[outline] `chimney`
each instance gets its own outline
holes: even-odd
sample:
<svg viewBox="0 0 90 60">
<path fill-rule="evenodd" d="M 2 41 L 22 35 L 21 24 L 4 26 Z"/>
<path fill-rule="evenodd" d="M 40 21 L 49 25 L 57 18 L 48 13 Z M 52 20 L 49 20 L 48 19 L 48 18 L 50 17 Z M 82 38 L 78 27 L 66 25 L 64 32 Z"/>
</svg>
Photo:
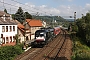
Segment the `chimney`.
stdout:
<svg viewBox="0 0 90 60">
<path fill-rule="evenodd" d="M 5 13 L 3 16 L 4 22 L 5 20 Z"/>
</svg>

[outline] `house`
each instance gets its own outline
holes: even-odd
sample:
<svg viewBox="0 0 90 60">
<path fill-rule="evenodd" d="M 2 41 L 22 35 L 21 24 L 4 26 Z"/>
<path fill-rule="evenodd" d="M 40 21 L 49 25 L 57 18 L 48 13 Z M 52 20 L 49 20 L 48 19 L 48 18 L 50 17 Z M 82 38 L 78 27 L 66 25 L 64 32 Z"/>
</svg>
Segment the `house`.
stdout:
<svg viewBox="0 0 90 60">
<path fill-rule="evenodd" d="M 30 33 L 29 29 L 25 29 L 25 26 L 19 22 L 20 21 L 15 20 L 18 24 L 17 23 L 18 27 L 18 31 L 17 29 L 18 34 L 18 38 L 20 43 L 27 41 L 25 40 L 30 40 Z"/>
<path fill-rule="evenodd" d="M 46 23 L 47 22 L 43 21 L 42 22 L 43 27 L 46 27 Z"/>
<path fill-rule="evenodd" d="M 29 29 L 30 33 L 31 31 L 30 36 L 30 40 L 34 39 L 34 37 L 35 31 L 41 28 L 42 28 L 43 24 L 42 26 L 42 21 L 40 20 L 30 19 L 26 19 L 27 25 L 26 23 L 25 28 Z"/>
<path fill-rule="evenodd" d="M 16 43 L 15 36 L 17 33 L 17 23 L 13 20 L 12 19 L 11 15 L 9 14 L 4 13 L 6 12 L 0 11 L 0 46 L 11 45 L 15 45 Z"/>
</svg>

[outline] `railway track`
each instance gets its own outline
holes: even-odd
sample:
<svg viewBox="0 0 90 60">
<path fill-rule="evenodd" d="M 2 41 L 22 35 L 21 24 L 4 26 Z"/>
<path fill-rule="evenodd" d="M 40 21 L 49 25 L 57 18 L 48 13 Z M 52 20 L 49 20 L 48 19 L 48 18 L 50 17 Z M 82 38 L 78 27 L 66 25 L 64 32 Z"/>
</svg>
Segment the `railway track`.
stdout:
<svg viewBox="0 0 90 60">
<path fill-rule="evenodd" d="M 55 38 L 53 38 L 53 40 L 51 41 L 46 45 L 43 48 L 31 48 L 31 49 L 25 52 L 19 56 L 18 56 L 18 58 L 16 58 L 15 60 L 59 60 L 63 58 L 59 58 L 63 56 L 62 54 L 64 54 L 65 56 L 66 46 L 67 46 L 67 40 L 66 39 L 67 37 L 66 37 L 66 32 L 65 31 L 62 31 L 62 33 Z M 66 41 L 66 42 L 65 41 Z M 62 54 L 61 53 L 62 53 Z"/>
<path fill-rule="evenodd" d="M 58 52 L 56 56 L 55 60 L 71 60 L 72 50 L 72 43 L 68 34 L 67 32 L 66 35 L 66 40 L 64 41 L 67 41 L 63 43 L 65 44 L 63 45 L 61 50 L 59 51 Z M 70 46 L 71 46 L 71 47 L 70 48 Z"/>
<path fill-rule="evenodd" d="M 39 51 L 37 52 L 39 53 L 36 53 L 32 56 L 27 58 L 27 60 L 39 60 L 37 59 L 41 60 L 42 56 L 43 56 L 47 55 L 45 54 L 49 52 L 51 48 L 54 48 L 54 45 L 52 43 L 58 42 L 54 39 L 62 38 L 60 37 L 62 36 L 57 36 L 57 37 L 52 40 L 52 41 Z M 41 52 L 42 52 L 42 53 L 41 54 Z M 40 59 L 40 57 L 41 57 L 41 58 Z"/>
<path fill-rule="evenodd" d="M 59 35 L 53 40 L 53 42 L 50 43 L 51 43 L 45 46 L 44 49 L 42 49 L 43 50 L 38 52 L 39 54 L 35 54 L 34 56 L 30 57 L 27 60 L 46 60 L 50 58 L 51 59 L 49 56 L 52 54 L 53 51 L 55 51 L 55 49 L 58 49 L 56 48 L 58 46 L 59 47 L 58 45 L 61 44 L 62 45 L 61 43 L 62 43 L 64 38 L 63 38 L 64 35 Z M 40 53 L 39 53 L 40 52 Z M 41 52 L 42 52 L 42 53 Z"/>
<path fill-rule="evenodd" d="M 57 39 L 55 38 L 53 39 L 52 41 L 48 43 L 44 48 L 32 48 L 25 52 L 15 58 L 14 60 L 28 60 L 29 59 L 29 57 L 33 57 L 39 54 L 39 52 L 42 52 L 44 50 L 45 50 L 47 45 L 51 45 L 54 42 L 54 39 Z M 58 39 L 58 36 L 57 36 Z M 28 56 L 30 56 L 28 57 Z"/>
</svg>

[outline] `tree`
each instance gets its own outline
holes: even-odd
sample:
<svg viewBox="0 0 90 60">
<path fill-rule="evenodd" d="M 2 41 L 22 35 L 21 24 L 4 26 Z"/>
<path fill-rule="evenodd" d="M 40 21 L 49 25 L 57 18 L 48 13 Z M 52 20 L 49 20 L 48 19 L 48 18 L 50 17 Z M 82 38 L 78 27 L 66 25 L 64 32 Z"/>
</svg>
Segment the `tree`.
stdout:
<svg viewBox="0 0 90 60">
<path fill-rule="evenodd" d="M 15 14 L 12 14 L 12 17 L 15 21 Z"/>
<path fill-rule="evenodd" d="M 4 11 L 5 12 L 7 13 L 7 10 L 5 8 Z"/>
<path fill-rule="evenodd" d="M 20 40 L 18 34 L 15 35 L 16 42 L 17 46 L 20 42 Z"/>
<path fill-rule="evenodd" d="M 23 23 L 25 20 L 25 16 L 23 11 L 21 7 L 20 6 L 18 10 L 15 14 L 15 17 L 13 17 L 21 23 Z"/>
<path fill-rule="evenodd" d="M 86 16 L 81 17 L 83 18 L 77 19 L 76 24 L 78 27 L 78 32 L 77 33 L 80 38 L 82 38 L 82 40 L 88 43 L 89 43 L 90 46 L 90 12 L 86 13 Z"/>
<path fill-rule="evenodd" d="M 31 13 L 30 15 L 28 12 L 25 12 L 24 15 L 26 15 L 26 19 L 32 19 Z"/>
</svg>

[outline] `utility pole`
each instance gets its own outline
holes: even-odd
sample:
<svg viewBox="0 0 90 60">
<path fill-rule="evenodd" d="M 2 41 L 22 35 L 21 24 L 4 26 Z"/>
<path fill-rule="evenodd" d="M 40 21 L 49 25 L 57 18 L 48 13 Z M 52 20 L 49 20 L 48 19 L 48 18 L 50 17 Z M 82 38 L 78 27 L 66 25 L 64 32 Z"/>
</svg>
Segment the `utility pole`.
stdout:
<svg viewBox="0 0 90 60">
<path fill-rule="evenodd" d="M 23 49 L 27 49 L 26 46 L 26 23 L 27 25 L 26 20 L 26 12 L 25 15 L 25 22 L 24 26 L 25 24 L 24 36 L 24 45 Z"/>
<path fill-rule="evenodd" d="M 54 20 L 54 16 L 53 18 L 53 28 L 55 23 Z"/>
<path fill-rule="evenodd" d="M 74 12 L 74 23 L 76 20 L 76 12 Z"/>
<path fill-rule="evenodd" d="M 84 18 L 84 14 L 82 14 L 82 18 Z"/>
<path fill-rule="evenodd" d="M 26 41 L 26 23 L 27 25 L 26 20 L 26 12 L 25 15 L 25 28 L 24 37 L 24 41 Z"/>
</svg>

